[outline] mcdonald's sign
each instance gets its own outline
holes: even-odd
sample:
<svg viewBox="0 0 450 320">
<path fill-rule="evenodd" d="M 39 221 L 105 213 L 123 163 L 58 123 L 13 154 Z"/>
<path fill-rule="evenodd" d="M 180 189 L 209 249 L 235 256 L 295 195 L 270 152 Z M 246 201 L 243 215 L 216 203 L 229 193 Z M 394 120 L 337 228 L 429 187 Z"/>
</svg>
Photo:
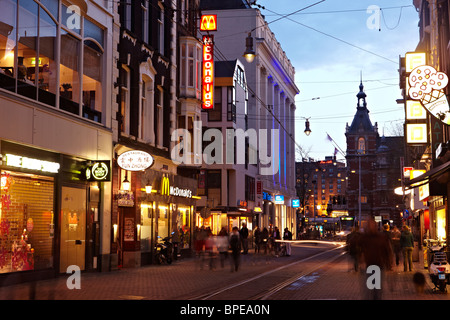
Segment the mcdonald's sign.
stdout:
<svg viewBox="0 0 450 320">
<path fill-rule="evenodd" d="M 168 177 L 164 176 L 161 181 L 161 195 L 165 195 L 169 196 L 170 194 L 170 182 Z"/>
<path fill-rule="evenodd" d="M 213 109 L 214 105 L 214 100 L 213 96 L 214 88 L 214 64 L 213 41 L 213 36 L 203 36 L 203 63 L 202 86 L 202 109 Z"/>
<path fill-rule="evenodd" d="M 200 25 L 200 30 L 203 31 L 216 31 L 217 29 L 217 15 L 202 15 Z"/>
</svg>

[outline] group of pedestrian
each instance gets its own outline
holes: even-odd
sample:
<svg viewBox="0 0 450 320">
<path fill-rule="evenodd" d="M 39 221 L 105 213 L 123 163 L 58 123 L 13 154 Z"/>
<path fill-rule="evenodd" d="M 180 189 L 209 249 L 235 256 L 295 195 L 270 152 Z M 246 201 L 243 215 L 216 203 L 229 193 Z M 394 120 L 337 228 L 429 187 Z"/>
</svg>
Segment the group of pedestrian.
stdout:
<svg viewBox="0 0 450 320">
<path fill-rule="evenodd" d="M 217 236 L 214 236 L 210 228 L 201 227 L 196 229 L 194 235 L 195 239 L 195 243 L 194 245 L 196 256 L 200 269 L 202 269 L 207 259 L 208 265 L 211 270 L 216 268 L 215 264 L 217 252 L 218 253 L 221 267 L 224 268 L 229 252 L 231 253 L 231 271 L 238 271 L 240 264 L 240 254 L 248 254 L 248 242 L 249 230 L 244 222 L 240 230 L 235 225 L 232 229 L 229 235 L 225 227 L 223 227 Z"/>
<path fill-rule="evenodd" d="M 275 226 L 273 230 L 271 225 L 268 230 L 265 226 L 262 230 L 257 226 L 254 231 L 255 254 L 261 253 L 262 249 L 265 255 L 272 252 L 278 257 L 280 251 L 281 245 L 281 234 L 279 228 Z M 291 244 L 287 241 L 292 240 L 292 233 L 285 227 L 283 234 L 283 239 L 287 242 L 283 242 L 286 247 L 286 255 L 289 256 L 291 255 Z"/>
<path fill-rule="evenodd" d="M 347 237 L 346 248 L 353 261 L 353 270 L 358 271 L 362 262 L 366 267 L 373 265 L 380 267 L 380 269 L 389 271 L 393 269 L 393 264 L 399 267 L 401 252 L 403 255 L 404 272 L 412 271 L 412 254 L 414 246 L 414 239 L 409 227 L 403 224 L 401 233 L 395 225 L 392 231 L 387 223 L 379 233 L 377 224 L 373 219 L 368 221 L 365 231 L 362 234 L 358 229 L 358 227 L 354 227 L 352 231 Z"/>
</svg>

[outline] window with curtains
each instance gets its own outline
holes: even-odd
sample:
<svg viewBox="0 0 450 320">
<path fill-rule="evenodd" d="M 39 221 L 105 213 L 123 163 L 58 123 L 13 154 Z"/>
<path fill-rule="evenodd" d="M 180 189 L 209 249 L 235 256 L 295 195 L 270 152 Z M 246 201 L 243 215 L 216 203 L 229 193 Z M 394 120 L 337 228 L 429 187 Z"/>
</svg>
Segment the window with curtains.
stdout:
<svg viewBox="0 0 450 320">
<path fill-rule="evenodd" d="M 24 1 L 10 0 L 1 0 L 2 10 L 0 10 L 0 88 L 5 89 L 96 122 L 102 123 L 103 99 L 103 74 L 104 32 L 103 28 L 82 15 L 81 11 L 75 6 L 66 6 L 58 0 L 28 0 Z M 58 53 L 58 41 L 61 49 Z M 61 6 L 61 17 L 58 13 Z"/>
</svg>

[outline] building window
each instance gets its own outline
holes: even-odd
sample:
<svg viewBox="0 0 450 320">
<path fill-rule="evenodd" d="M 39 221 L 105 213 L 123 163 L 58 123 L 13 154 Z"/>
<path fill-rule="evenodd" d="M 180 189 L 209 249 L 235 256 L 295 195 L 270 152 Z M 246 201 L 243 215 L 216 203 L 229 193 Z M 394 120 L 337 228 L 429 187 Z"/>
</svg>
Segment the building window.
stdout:
<svg viewBox="0 0 450 320">
<path fill-rule="evenodd" d="M 193 38 L 185 38 L 180 41 L 181 51 L 181 70 L 180 77 L 181 89 L 185 91 L 185 95 L 194 97 L 199 99 L 201 95 L 201 71 L 202 73 L 201 64 L 202 56 L 201 49 L 201 45 Z"/>
<path fill-rule="evenodd" d="M 79 116 L 83 116 L 97 122 L 102 122 L 103 97 L 103 60 L 104 30 L 64 4 L 61 5 L 61 24 L 58 23 L 58 0 L 28 1 L 20 1 L 4 0 L 0 14 L 0 82 L 0 87 L 41 102 L 50 105 Z M 58 92 L 60 99 L 56 99 Z"/>
<path fill-rule="evenodd" d="M 158 48 L 161 55 L 164 56 L 165 54 L 165 47 L 164 22 L 164 9 L 161 4 L 160 8 L 160 12 L 158 20 Z"/>
<path fill-rule="evenodd" d="M 128 135 L 130 132 L 129 127 L 130 99 L 130 95 L 129 91 L 130 83 L 130 73 L 128 69 L 123 65 L 120 75 L 121 90 L 120 91 L 120 110 L 119 129 L 120 133 Z"/>
<path fill-rule="evenodd" d="M 236 123 L 236 113 L 235 94 L 236 96 L 235 88 L 233 87 L 227 87 L 227 121 L 234 121 L 232 122 Z"/>
<path fill-rule="evenodd" d="M 123 21 L 122 25 L 127 29 L 131 31 L 132 31 L 132 0 L 125 0 L 121 2 L 120 3 L 124 5 L 123 10 Z"/>
<path fill-rule="evenodd" d="M 214 90 L 214 108 L 209 110 L 208 111 L 208 121 L 222 121 L 222 87 L 215 87 Z"/>
<path fill-rule="evenodd" d="M 254 201 L 255 199 L 255 178 L 245 175 L 245 199 L 249 201 Z"/>
<path fill-rule="evenodd" d="M 142 13 L 142 39 L 145 43 L 149 43 L 149 2 L 148 0 L 144 0 L 141 5 Z"/>
<path fill-rule="evenodd" d="M 357 153 L 360 154 L 365 154 L 366 152 L 366 146 L 365 139 L 361 137 L 361 138 L 358 139 L 358 148 Z"/>
<path fill-rule="evenodd" d="M 158 96 L 157 101 L 158 101 L 156 113 L 156 119 L 155 124 L 156 128 L 156 143 L 158 147 L 162 147 L 163 145 L 163 110 L 164 92 L 162 88 L 158 88 L 157 93 L 158 91 Z"/>
</svg>

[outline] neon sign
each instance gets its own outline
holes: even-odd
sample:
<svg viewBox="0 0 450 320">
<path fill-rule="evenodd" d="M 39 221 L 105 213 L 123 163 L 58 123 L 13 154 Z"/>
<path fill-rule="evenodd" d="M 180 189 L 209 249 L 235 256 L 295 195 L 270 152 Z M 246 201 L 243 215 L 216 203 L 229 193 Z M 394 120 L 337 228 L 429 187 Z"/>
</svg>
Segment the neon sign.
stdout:
<svg viewBox="0 0 450 320">
<path fill-rule="evenodd" d="M 214 89 L 214 62 L 213 55 L 214 57 L 213 48 L 213 36 L 203 36 L 203 63 L 202 86 L 202 109 L 212 109 L 214 105 L 213 95 Z"/>
<path fill-rule="evenodd" d="M 203 31 L 217 31 L 217 15 L 202 15 L 200 25 L 200 30 Z"/>
</svg>

